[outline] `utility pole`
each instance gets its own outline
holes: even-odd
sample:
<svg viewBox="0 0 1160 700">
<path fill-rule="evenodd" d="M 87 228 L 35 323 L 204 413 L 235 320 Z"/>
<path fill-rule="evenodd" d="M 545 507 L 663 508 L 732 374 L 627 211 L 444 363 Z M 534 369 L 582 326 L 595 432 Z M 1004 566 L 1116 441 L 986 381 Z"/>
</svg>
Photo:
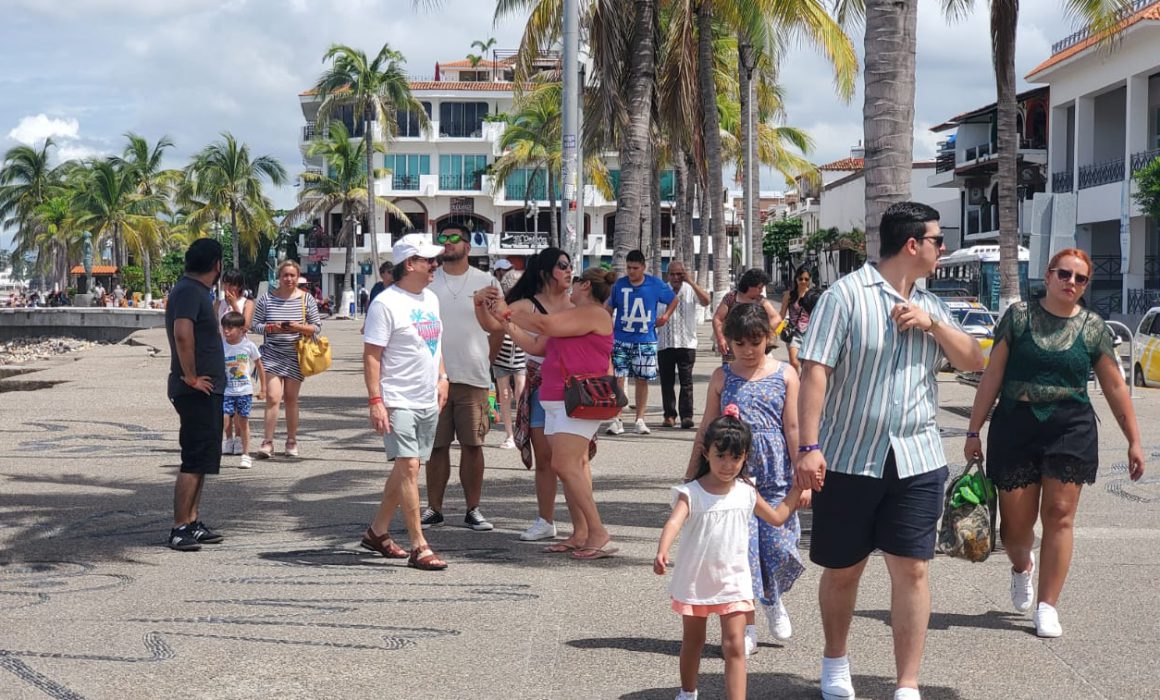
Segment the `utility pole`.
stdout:
<svg viewBox="0 0 1160 700">
<path fill-rule="evenodd" d="M 758 261 L 753 260 L 754 236 L 758 235 L 755 187 L 758 181 L 755 159 L 755 139 L 753 116 L 755 109 L 753 83 L 753 75 L 756 65 L 756 53 L 749 39 L 745 37 L 739 47 L 739 58 L 741 63 L 743 83 L 740 87 L 746 94 L 746 109 L 742 116 L 745 134 L 743 179 L 744 183 L 744 224 L 745 230 L 742 260 L 745 268 L 758 266 Z"/>
<path fill-rule="evenodd" d="M 563 0 L 563 11 L 562 120 L 562 160 L 561 243 L 564 250 L 569 253 L 575 265 L 580 265 L 583 237 L 582 225 L 576 223 L 578 187 L 578 144 L 579 64 L 578 59 L 579 37 L 579 0 Z"/>
</svg>

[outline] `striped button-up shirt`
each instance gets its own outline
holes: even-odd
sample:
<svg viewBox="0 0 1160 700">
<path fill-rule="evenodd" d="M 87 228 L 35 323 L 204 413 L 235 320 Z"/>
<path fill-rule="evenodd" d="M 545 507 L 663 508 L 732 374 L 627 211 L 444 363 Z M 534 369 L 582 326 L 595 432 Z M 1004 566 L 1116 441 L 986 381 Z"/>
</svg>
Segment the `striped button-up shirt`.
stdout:
<svg viewBox="0 0 1160 700">
<path fill-rule="evenodd" d="M 943 323 L 957 326 L 944 302 L 929 292 L 916 288 L 908 301 L 886 281 L 875 267 L 869 264 L 837 281 L 821 297 L 810 318 L 799 357 L 803 361 L 813 361 L 833 369 L 827 387 L 819 429 L 819 441 L 830 471 L 881 478 L 888 455 L 893 448 L 899 478 L 907 478 L 938 469 L 947 463 L 935 419 L 938 408 L 937 371 L 945 362 L 942 350 L 931 335 L 915 328 L 901 333 L 889 313 L 897 303 L 912 303 Z"/>
</svg>

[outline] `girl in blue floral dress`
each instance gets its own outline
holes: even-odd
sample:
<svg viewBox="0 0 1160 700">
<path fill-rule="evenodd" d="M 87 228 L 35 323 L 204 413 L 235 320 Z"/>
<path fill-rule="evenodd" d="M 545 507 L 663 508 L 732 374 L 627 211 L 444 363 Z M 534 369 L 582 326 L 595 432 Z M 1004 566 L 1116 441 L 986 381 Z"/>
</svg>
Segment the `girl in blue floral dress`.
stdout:
<svg viewBox="0 0 1160 700">
<path fill-rule="evenodd" d="M 789 455 L 796 452 L 798 439 L 797 398 L 799 378 L 789 365 L 767 355 L 772 340 L 767 313 L 761 305 L 740 305 L 731 310 L 725 321 L 724 332 L 732 347 L 735 359 L 714 372 L 710 380 L 705 411 L 685 478 L 695 473 L 705 428 L 720 415 L 723 405 L 737 404 L 741 417 L 751 428 L 754 440 L 747 461 L 748 471 L 762 497 L 775 508 L 793 487 L 793 471 Z M 771 633 L 781 641 L 792 636 L 792 627 L 782 599 L 805 569 L 799 552 L 800 524 L 796 513 L 779 528 L 753 518 L 750 524 L 750 565 L 755 596 L 763 605 Z M 746 631 L 746 654 L 756 651 L 756 628 L 752 612 Z M 802 506 L 809 504 L 809 492 L 802 495 Z"/>
</svg>

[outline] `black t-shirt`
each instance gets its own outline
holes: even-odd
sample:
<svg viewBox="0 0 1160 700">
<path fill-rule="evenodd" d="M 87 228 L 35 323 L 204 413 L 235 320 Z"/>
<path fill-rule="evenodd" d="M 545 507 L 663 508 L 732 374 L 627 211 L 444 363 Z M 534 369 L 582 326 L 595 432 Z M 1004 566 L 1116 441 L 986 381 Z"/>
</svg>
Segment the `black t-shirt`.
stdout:
<svg viewBox="0 0 1160 700">
<path fill-rule="evenodd" d="M 375 283 L 370 291 L 369 295 L 368 304 L 374 300 L 377 295 L 384 291 L 386 287 L 381 280 Z"/>
<path fill-rule="evenodd" d="M 166 329 L 171 356 L 171 366 L 168 381 L 168 394 L 170 398 L 198 391 L 186 385 L 182 379 L 183 373 L 174 340 L 174 324 L 176 319 L 190 319 L 193 323 L 196 372 L 198 376 L 209 376 L 213 383 L 213 393 L 223 394 L 226 383 L 224 352 L 218 317 L 214 312 L 211 296 L 211 289 L 193 278 L 184 275 L 171 289 L 166 306 Z"/>
</svg>

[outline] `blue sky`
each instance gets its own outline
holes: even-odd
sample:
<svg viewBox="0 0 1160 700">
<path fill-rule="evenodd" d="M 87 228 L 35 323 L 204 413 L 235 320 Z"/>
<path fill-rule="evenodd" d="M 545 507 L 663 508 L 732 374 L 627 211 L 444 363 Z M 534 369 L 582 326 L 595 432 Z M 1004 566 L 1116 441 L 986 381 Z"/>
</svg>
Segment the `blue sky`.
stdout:
<svg viewBox="0 0 1160 700">
<path fill-rule="evenodd" d="M 226 129 L 251 145 L 253 153 L 277 156 L 293 174 L 302 167 L 297 138 L 303 121 L 297 95 L 321 73 L 321 56 L 331 43 L 346 43 L 373 53 L 385 41 L 404 53 L 413 74 L 432 75 L 436 61 L 460 60 L 469 52 L 471 40 L 496 37 L 498 48 L 516 48 L 522 28 L 522 17 L 493 24 L 494 4 L 485 0 L 445 0 L 438 11 L 416 11 L 409 0 L 66 0 L 0 0 L 5 29 L 0 51 L 0 150 L 53 137 L 63 158 L 118 153 L 128 130 L 154 140 L 166 133 L 177 143 L 170 157 L 175 168 Z M 929 158 L 939 138 L 926 130 L 952 115 L 994 101 L 985 1 L 980 1 L 977 16 L 949 26 L 940 15 L 937 0 L 920 0 L 915 156 Z M 818 145 L 811 158 L 820 164 L 843 157 L 861 138 L 861 91 L 847 104 L 834 98 L 828 67 L 810 48 L 792 51 L 782 70 L 789 124 L 807 129 Z M 1072 23 L 1059 15 L 1057 2 L 1023 3 L 1016 62 L 1020 76 L 1048 56 L 1051 43 L 1074 30 Z M 294 188 L 272 193 L 281 207 L 293 203 Z M 764 174 L 762 189 L 783 189 L 776 176 Z M 0 248 L 8 244 L 11 236 L 0 234 Z M 854 39 L 861 54 L 861 36 Z"/>
</svg>

